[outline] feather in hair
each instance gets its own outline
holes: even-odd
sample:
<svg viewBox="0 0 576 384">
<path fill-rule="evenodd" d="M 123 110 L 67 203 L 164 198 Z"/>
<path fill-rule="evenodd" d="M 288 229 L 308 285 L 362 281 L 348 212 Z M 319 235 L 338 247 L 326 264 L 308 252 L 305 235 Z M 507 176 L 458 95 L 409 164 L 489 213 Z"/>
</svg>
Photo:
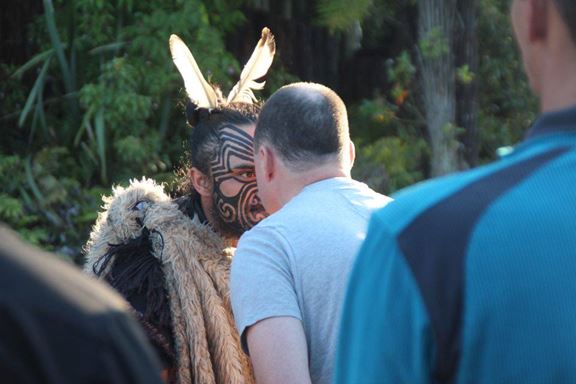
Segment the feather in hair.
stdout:
<svg viewBox="0 0 576 384">
<path fill-rule="evenodd" d="M 218 97 L 214 89 L 204 78 L 191 52 L 183 41 L 177 35 L 171 34 L 169 41 L 170 49 L 174 63 L 182 76 L 187 94 L 190 100 L 199 108 L 215 109 L 218 105 Z"/>
<path fill-rule="evenodd" d="M 272 63 L 276 47 L 274 37 L 267 27 L 262 30 L 261 38 L 258 43 L 248 62 L 247 62 L 242 71 L 239 82 L 236 84 L 228 96 L 227 103 L 236 102 L 241 102 L 252 103 L 256 99 L 251 89 L 261 90 L 264 86 L 265 82 L 258 83 L 254 81 L 265 76 Z"/>
</svg>

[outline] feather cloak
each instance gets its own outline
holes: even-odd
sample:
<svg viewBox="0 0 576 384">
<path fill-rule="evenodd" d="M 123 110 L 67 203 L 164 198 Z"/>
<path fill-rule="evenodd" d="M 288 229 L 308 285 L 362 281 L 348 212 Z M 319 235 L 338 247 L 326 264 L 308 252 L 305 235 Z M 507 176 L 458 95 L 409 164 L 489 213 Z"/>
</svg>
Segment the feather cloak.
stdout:
<svg viewBox="0 0 576 384">
<path fill-rule="evenodd" d="M 206 384 L 215 383 L 253 383 L 254 379 L 248 358 L 242 351 L 232 315 L 230 302 L 228 282 L 231 258 L 234 249 L 225 247 L 225 241 L 209 227 L 200 223 L 198 219 L 192 219 L 180 211 L 177 204 L 166 195 L 161 187 L 148 178 L 132 182 L 128 188 L 116 187 L 112 196 L 104 198 L 104 207 L 98 218 L 85 248 L 86 254 L 85 272 L 93 274 L 94 264 L 109 251 L 111 245 L 125 243 L 142 235 L 143 230 L 148 231 L 153 256 L 160 261 L 165 277 L 165 286 L 169 299 L 176 353 L 177 366 L 176 379 L 179 384 L 190 383 Z M 109 267 L 98 278 L 104 278 L 108 272 Z"/>
</svg>

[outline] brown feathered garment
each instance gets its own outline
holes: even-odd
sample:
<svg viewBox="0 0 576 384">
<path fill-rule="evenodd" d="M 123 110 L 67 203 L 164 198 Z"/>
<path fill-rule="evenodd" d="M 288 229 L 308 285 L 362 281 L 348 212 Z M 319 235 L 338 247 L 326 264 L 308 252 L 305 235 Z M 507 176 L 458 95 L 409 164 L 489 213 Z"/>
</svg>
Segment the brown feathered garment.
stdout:
<svg viewBox="0 0 576 384">
<path fill-rule="evenodd" d="M 86 247 L 87 260 L 84 270 L 93 275 L 93 265 L 108 252 L 111 244 L 121 244 L 141 236 L 144 227 L 149 231 L 153 254 L 161 263 L 166 279 L 165 285 L 169 297 L 177 359 L 177 382 L 181 384 L 190 383 L 206 384 L 215 383 L 253 383 L 254 379 L 248 359 L 242 351 L 238 334 L 235 328 L 231 310 L 228 283 L 232 248 L 226 248 L 224 240 L 209 227 L 183 214 L 164 192 L 163 188 L 148 178 L 132 182 L 128 188 L 116 187 L 111 197 L 104 197 L 104 207 L 98 218 Z M 105 270 L 99 278 L 107 274 Z"/>
</svg>

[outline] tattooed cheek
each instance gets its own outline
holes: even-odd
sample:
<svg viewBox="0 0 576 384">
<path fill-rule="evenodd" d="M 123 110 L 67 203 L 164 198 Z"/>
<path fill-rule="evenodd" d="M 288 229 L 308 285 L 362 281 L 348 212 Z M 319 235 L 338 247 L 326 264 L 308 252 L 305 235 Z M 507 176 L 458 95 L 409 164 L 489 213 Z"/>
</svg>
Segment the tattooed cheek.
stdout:
<svg viewBox="0 0 576 384">
<path fill-rule="evenodd" d="M 220 190 L 221 194 L 227 197 L 233 197 L 237 196 L 240 192 L 243 186 L 243 184 L 233 179 L 229 179 L 220 183 L 218 187 Z"/>
</svg>

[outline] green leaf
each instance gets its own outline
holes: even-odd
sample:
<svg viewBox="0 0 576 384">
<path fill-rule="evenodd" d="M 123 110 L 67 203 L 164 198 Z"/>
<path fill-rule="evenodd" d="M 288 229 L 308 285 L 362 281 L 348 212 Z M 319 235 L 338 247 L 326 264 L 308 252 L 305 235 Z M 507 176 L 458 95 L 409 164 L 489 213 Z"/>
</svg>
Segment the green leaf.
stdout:
<svg viewBox="0 0 576 384">
<path fill-rule="evenodd" d="M 22 199 L 23 200 L 26 207 L 30 209 L 34 209 L 36 206 L 32 200 L 32 199 L 28 193 L 22 185 L 18 190 L 19 190 L 19 194 Z"/>
<path fill-rule="evenodd" d="M 44 131 L 45 135 L 47 134 L 48 130 L 44 108 L 43 95 L 44 86 L 45 82 L 43 81 L 38 93 L 37 101 L 35 111 L 35 117 L 40 123 Z M 31 143 L 33 138 L 31 133 L 31 135 L 29 139 L 30 144 Z"/>
<path fill-rule="evenodd" d="M 88 52 L 93 55 L 98 55 L 102 53 L 109 52 L 109 51 L 116 52 L 127 44 L 126 42 L 117 42 L 113 43 L 107 44 L 94 48 Z"/>
<path fill-rule="evenodd" d="M 0 193 L 0 218 L 6 221 L 14 221 L 23 215 L 24 211 L 22 203 L 17 199 L 5 194 Z"/>
<path fill-rule="evenodd" d="M 31 157 L 28 157 L 24 164 L 25 168 L 26 178 L 28 185 L 34 196 L 42 207 L 45 203 L 45 199 L 38 186 L 34 178 L 32 170 L 32 161 Z"/>
<path fill-rule="evenodd" d="M 50 47 L 50 49 L 38 54 L 24 64 L 14 72 L 11 76 L 13 78 L 20 78 L 24 73 L 43 61 L 47 61 L 53 57 L 54 53 L 54 49 Z"/>
<path fill-rule="evenodd" d="M 22 237 L 26 241 L 37 246 L 44 242 L 48 239 L 48 232 L 43 228 L 36 228 L 32 229 L 22 228 L 17 231 Z"/>
<path fill-rule="evenodd" d="M 428 60 L 434 60 L 438 59 L 444 55 L 448 54 L 450 51 L 448 40 L 439 26 L 436 26 L 429 30 L 423 38 L 419 41 L 419 45 L 420 51 L 423 57 Z"/>
<path fill-rule="evenodd" d="M 27 116 L 31 110 L 33 106 L 33 102 L 37 99 L 40 92 L 43 87 L 44 82 L 47 71 L 51 60 L 47 59 L 42 68 L 31 90 L 24 107 L 20 115 L 18 123 L 19 126 L 22 127 Z"/>
<path fill-rule="evenodd" d="M 457 79 L 461 84 L 466 85 L 470 84 L 474 79 L 475 75 L 470 69 L 468 64 L 466 64 L 456 69 L 458 70 L 457 71 Z"/>
<path fill-rule="evenodd" d="M 98 154 L 100 162 L 101 172 L 101 179 L 103 183 L 107 183 L 107 175 L 106 152 L 105 125 L 104 118 L 104 113 L 103 109 L 99 109 L 96 113 L 95 120 L 95 129 Z"/>
<path fill-rule="evenodd" d="M 53 48 L 56 53 L 62 72 L 66 92 L 70 93 L 74 91 L 74 87 L 73 80 L 69 66 L 69 65 L 64 54 L 65 45 L 61 41 L 57 29 L 53 4 L 51 0 L 44 0 L 45 15 L 48 32 Z"/>
<path fill-rule="evenodd" d="M 91 224 L 95 222 L 98 216 L 98 212 L 95 210 L 92 211 L 84 212 L 81 214 L 76 218 L 76 222 L 81 223 Z"/>
<path fill-rule="evenodd" d="M 86 145 L 87 144 L 83 142 L 79 144 L 85 152 L 88 157 L 92 162 L 95 166 L 98 166 L 98 161 L 96 157 L 94 156 L 93 151 Z"/>
<path fill-rule="evenodd" d="M 78 146 L 82 137 L 82 135 L 87 128 L 90 120 L 94 114 L 94 110 L 93 106 L 90 106 L 86 113 L 84 115 L 81 123 L 74 140 L 74 146 Z"/>
</svg>

